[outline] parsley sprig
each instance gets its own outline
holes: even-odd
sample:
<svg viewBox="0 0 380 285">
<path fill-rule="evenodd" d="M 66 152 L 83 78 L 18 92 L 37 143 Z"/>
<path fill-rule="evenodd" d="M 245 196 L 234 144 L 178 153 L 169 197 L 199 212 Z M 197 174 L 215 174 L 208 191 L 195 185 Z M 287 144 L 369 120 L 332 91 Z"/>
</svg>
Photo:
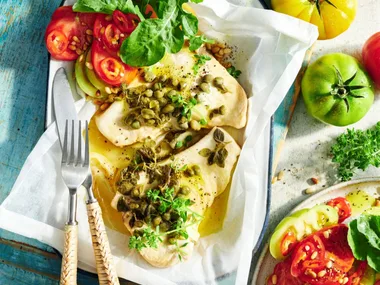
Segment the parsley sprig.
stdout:
<svg viewBox="0 0 380 285">
<path fill-rule="evenodd" d="M 332 161 L 339 164 L 338 169 L 338 177 L 343 181 L 347 181 L 351 179 L 358 168 L 359 169 L 364 171 L 371 165 L 376 167 L 380 167 L 380 122 L 378 122 L 374 128 L 365 131 L 352 129 L 348 129 L 346 133 L 341 134 L 337 139 L 335 144 L 331 147 L 331 153 L 333 157 Z"/>
<path fill-rule="evenodd" d="M 192 111 L 193 107 L 197 105 L 198 103 L 196 99 L 192 97 L 188 101 L 185 99 L 180 95 L 174 95 L 170 97 L 171 101 L 175 104 L 175 107 L 179 108 L 181 112 L 181 115 L 185 117 L 189 120 L 190 120 L 192 115 Z"/>
<path fill-rule="evenodd" d="M 201 55 L 195 54 L 194 56 L 196 60 L 196 62 L 192 69 L 193 69 L 194 74 L 197 75 L 199 71 L 199 70 L 207 61 L 211 60 L 211 57 L 206 55 Z"/>
<path fill-rule="evenodd" d="M 242 72 L 234 67 L 235 66 L 230 66 L 232 67 L 227 68 L 228 73 L 232 76 L 237 79 L 241 74 Z"/>
</svg>

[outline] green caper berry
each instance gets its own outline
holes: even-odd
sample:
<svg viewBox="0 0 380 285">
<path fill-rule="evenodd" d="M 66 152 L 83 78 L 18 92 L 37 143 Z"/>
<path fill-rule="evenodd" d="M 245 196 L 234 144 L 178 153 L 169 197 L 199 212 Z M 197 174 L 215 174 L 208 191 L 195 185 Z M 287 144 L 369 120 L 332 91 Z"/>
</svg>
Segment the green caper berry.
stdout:
<svg viewBox="0 0 380 285">
<path fill-rule="evenodd" d="M 184 195 L 188 195 L 190 193 L 191 189 L 187 186 L 182 186 L 180 189 L 180 193 Z"/>
<path fill-rule="evenodd" d="M 162 218 L 159 216 L 155 217 L 153 220 L 153 224 L 156 226 L 160 225 L 161 221 L 162 223 Z"/>
<path fill-rule="evenodd" d="M 174 87 L 177 87 L 179 83 L 178 79 L 174 78 L 173 79 L 172 77 L 171 82 Z"/>
<path fill-rule="evenodd" d="M 153 95 L 153 90 L 149 89 L 147 89 L 144 93 L 145 96 L 150 97 Z"/>
<path fill-rule="evenodd" d="M 188 84 L 185 82 L 183 81 L 179 83 L 179 90 L 183 91 L 187 86 Z"/>
<path fill-rule="evenodd" d="M 149 83 L 154 81 L 156 77 L 156 76 L 153 72 L 149 71 L 146 71 L 144 75 L 144 79 L 146 82 L 150 82 Z"/>
<path fill-rule="evenodd" d="M 161 83 L 156 82 L 153 86 L 153 89 L 156 91 L 161 89 L 162 87 Z"/>
<path fill-rule="evenodd" d="M 164 95 L 164 93 L 160 90 L 158 90 L 154 92 L 154 97 L 158 99 L 163 97 Z"/>
<path fill-rule="evenodd" d="M 146 121 L 147 124 L 151 126 L 154 126 L 156 122 L 154 119 L 150 119 Z"/>
<path fill-rule="evenodd" d="M 210 83 L 212 82 L 213 78 L 214 77 L 210 74 L 208 74 L 203 77 L 203 82 Z"/>
<path fill-rule="evenodd" d="M 166 221 L 170 221 L 171 217 L 170 213 L 166 213 L 163 215 L 163 219 Z"/>
<path fill-rule="evenodd" d="M 158 99 L 160 106 L 165 106 L 168 102 L 168 100 L 167 99 L 163 97 L 164 98 L 160 98 Z"/>
<path fill-rule="evenodd" d="M 226 109 L 225 105 L 221 105 L 223 106 L 220 106 L 218 110 L 219 114 L 224 115 L 226 113 Z"/>
<path fill-rule="evenodd" d="M 151 119 L 154 118 L 155 114 L 154 111 L 146 108 L 145 108 L 141 110 L 141 114 L 143 118 L 149 120 L 147 119 Z"/>
<path fill-rule="evenodd" d="M 168 96 L 166 97 L 170 97 L 169 98 L 173 96 L 177 95 L 177 91 L 175 90 L 170 90 L 166 95 Z"/>
<path fill-rule="evenodd" d="M 201 128 L 201 126 L 198 121 L 194 120 L 191 120 L 190 125 L 191 129 L 196 130 L 194 131 L 199 131 Z"/>
<path fill-rule="evenodd" d="M 140 122 L 136 120 L 132 122 L 131 127 L 134 129 L 139 129 L 141 126 Z"/>
<path fill-rule="evenodd" d="M 139 207 L 139 204 L 135 203 L 130 203 L 129 208 L 133 210 L 136 209 L 140 208 Z"/>
<path fill-rule="evenodd" d="M 169 238 L 168 241 L 170 244 L 175 244 L 177 242 L 176 238 Z"/>
<path fill-rule="evenodd" d="M 179 124 L 182 124 L 187 123 L 187 118 L 183 116 L 179 119 L 178 123 L 179 121 Z"/>
<path fill-rule="evenodd" d="M 167 81 L 167 76 L 166 75 L 162 75 L 159 77 L 159 81 L 163 83 Z"/>
<path fill-rule="evenodd" d="M 192 168 L 196 176 L 197 174 L 199 176 L 201 173 L 201 169 L 198 165 L 194 165 L 193 168 Z"/>
<path fill-rule="evenodd" d="M 151 109 L 159 107 L 159 101 L 155 100 L 151 100 L 149 103 L 149 108 L 151 108 Z"/>
<path fill-rule="evenodd" d="M 132 192 L 132 196 L 136 198 L 140 196 L 140 191 L 139 193 L 138 189 L 134 189 Z"/>
<path fill-rule="evenodd" d="M 201 86 L 199 86 L 202 91 L 206 93 L 210 93 L 210 85 L 207 83 L 204 82 L 199 85 Z"/>
<path fill-rule="evenodd" d="M 138 220 L 139 221 L 135 221 L 134 226 L 134 227 L 138 227 L 139 228 L 143 226 L 145 224 L 143 222 Z"/>
<path fill-rule="evenodd" d="M 173 112 L 175 108 L 172 104 L 169 104 L 164 107 L 162 107 L 164 108 L 160 111 L 165 114 L 171 113 Z"/>
<path fill-rule="evenodd" d="M 218 87 L 222 87 L 224 84 L 224 79 L 221 77 L 216 77 L 214 80 L 214 85 Z"/>
</svg>

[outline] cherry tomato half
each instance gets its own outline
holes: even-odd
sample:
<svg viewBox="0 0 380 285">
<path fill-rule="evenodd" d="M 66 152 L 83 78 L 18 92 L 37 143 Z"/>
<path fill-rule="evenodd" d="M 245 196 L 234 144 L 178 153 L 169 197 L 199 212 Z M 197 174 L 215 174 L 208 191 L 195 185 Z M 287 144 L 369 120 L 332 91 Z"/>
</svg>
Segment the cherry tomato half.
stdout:
<svg viewBox="0 0 380 285">
<path fill-rule="evenodd" d="M 267 281 L 267 285 L 302 285 L 305 283 L 300 280 L 299 279 L 294 277 L 290 274 L 291 261 L 289 258 L 284 261 L 279 263 L 275 266 L 273 274 L 269 276 L 269 277 Z"/>
<path fill-rule="evenodd" d="M 116 26 L 115 24 L 108 24 L 103 34 L 102 33 L 102 38 L 104 43 L 110 50 L 114 51 L 118 51 L 124 38 L 124 36 L 121 32 Z"/>
<path fill-rule="evenodd" d="M 112 23 L 111 21 L 112 19 L 110 15 L 104 14 L 98 14 L 94 23 L 93 32 L 94 37 L 98 39 L 101 39 L 103 35 L 108 24 Z"/>
<path fill-rule="evenodd" d="M 359 261 L 359 263 L 354 272 L 349 272 L 348 277 L 349 275 L 349 281 L 348 279 L 347 285 L 360 285 L 360 282 L 363 277 L 368 265 L 366 261 Z"/>
<path fill-rule="evenodd" d="M 281 246 L 281 252 L 283 256 L 287 256 L 297 243 L 297 239 L 294 233 L 295 232 L 289 232 L 285 234 L 281 242 L 280 248 Z"/>
<path fill-rule="evenodd" d="M 345 198 L 341 197 L 337 197 L 337 198 L 331 200 L 326 204 L 337 209 L 339 217 L 339 218 L 338 222 L 341 223 L 349 217 L 351 216 L 351 208 L 350 204 Z"/>
<path fill-rule="evenodd" d="M 54 55 L 58 60 L 58 57 L 70 57 L 71 55 L 72 54 L 67 54 L 63 55 L 66 51 L 68 44 L 68 40 L 66 36 L 61 32 L 58 30 L 53 30 L 47 35 L 46 42 L 47 48 L 50 53 Z M 74 53 L 72 57 L 75 57 Z"/>
<path fill-rule="evenodd" d="M 129 13 L 125 14 L 119 10 L 115 10 L 113 13 L 113 21 L 120 31 L 123 33 L 129 34 L 132 33 L 140 22 L 140 20 L 138 16 L 134 14 Z"/>
</svg>

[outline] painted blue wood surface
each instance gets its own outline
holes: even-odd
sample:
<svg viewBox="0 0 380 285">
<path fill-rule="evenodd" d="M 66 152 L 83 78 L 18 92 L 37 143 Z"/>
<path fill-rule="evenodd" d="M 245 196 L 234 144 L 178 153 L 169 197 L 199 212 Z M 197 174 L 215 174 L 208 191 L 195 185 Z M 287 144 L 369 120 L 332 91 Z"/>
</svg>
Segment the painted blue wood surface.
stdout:
<svg viewBox="0 0 380 285">
<path fill-rule="evenodd" d="M 54 10 L 61 4 L 61 0 L 0 0 L 0 204 L 9 193 L 25 160 L 44 130 L 46 99 L 48 56 L 43 39 L 44 31 Z M 0 284 L 42 284 L 58 284 L 61 262 L 60 256 L 54 249 L 35 240 L 26 238 L 0 229 Z M 275 118 L 275 138 L 281 138 L 289 117 L 289 105 L 292 101 L 293 95 L 292 89 L 284 102 L 277 112 Z M 97 276 L 80 270 L 78 276 L 78 284 L 97 284 Z M 131 284 L 125 282 L 121 284 Z"/>
</svg>

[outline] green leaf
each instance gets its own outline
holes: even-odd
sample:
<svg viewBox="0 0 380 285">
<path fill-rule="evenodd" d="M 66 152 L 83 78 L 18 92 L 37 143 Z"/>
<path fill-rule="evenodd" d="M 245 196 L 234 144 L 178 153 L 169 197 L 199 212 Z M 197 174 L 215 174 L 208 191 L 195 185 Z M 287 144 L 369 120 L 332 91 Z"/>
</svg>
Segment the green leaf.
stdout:
<svg viewBox="0 0 380 285">
<path fill-rule="evenodd" d="M 141 20 L 144 20 L 144 18 L 141 14 L 139 7 L 136 5 L 134 5 L 132 0 L 78 0 L 73 7 L 74 12 L 94 12 L 99 13 L 112 14 L 114 10 L 119 10 L 125 13 L 131 13 L 139 15 Z"/>
<path fill-rule="evenodd" d="M 359 232 L 357 228 L 357 220 L 354 220 L 349 223 L 348 240 L 349 245 L 353 253 L 355 258 L 361 260 L 366 260 L 367 254 L 367 245 L 368 243 L 364 235 Z"/>
<path fill-rule="evenodd" d="M 370 216 L 372 215 L 367 216 L 361 215 L 357 220 L 357 227 L 358 231 L 364 235 L 372 247 L 376 248 L 376 249 L 380 250 L 380 216 Z"/>
<path fill-rule="evenodd" d="M 183 147 L 183 142 L 182 141 L 178 141 L 175 146 L 176 149 L 178 149 L 182 147 Z"/>
<path fill-rule="evenodd" d="M 198 19 L 192 14 L 188 13 L 184 13 L 183 15 L 182 13 L 181 20 L 182 28 L 186 36 L 190 37 L 195 35 L 198 31 Z"/>
<path fill-rule="evenodd" d="M 211 60 L 211 57 L 206 55 L 201 55 L 195 54 L 194 56 L 197 60 L 194 66 L 193 65 L 193 70 L 195 75 L 198 74 L 199 70 L 207 61 Z"/>
<path fill-rule="evenodd" d="M 372 249 L 372 250 L 368 252 L 367 259 L 368 265 L 372 268 L 377 272 L 380 272 L 380 251 L 375 249 Z"/>
<path fill-rule="evenodd" d="M 215 43 L 215 41 L 211 39 L 206 38 L 204 35 L 200 35 L 202 36 L 194 36 L 190 37 L 190 43 L 189 47 L 190 51 L 194 51 L 201 47 L 203 44 L 204 43 Z"/>
<path fill-rule="evenodd" d="M 203 119 L 202 119 L 198 122 L 202 125 L 207 125 L 207 120 Z"/>
<path fill-rule="evenodd" d="M 238 71 L 234 66 L 230 66 L 232 67 L 227 68 L 227 70 L 231 76 L 232 76 L 237 79 L 241 74 L 242 73 L 239 69 Z"/>
</svg>

